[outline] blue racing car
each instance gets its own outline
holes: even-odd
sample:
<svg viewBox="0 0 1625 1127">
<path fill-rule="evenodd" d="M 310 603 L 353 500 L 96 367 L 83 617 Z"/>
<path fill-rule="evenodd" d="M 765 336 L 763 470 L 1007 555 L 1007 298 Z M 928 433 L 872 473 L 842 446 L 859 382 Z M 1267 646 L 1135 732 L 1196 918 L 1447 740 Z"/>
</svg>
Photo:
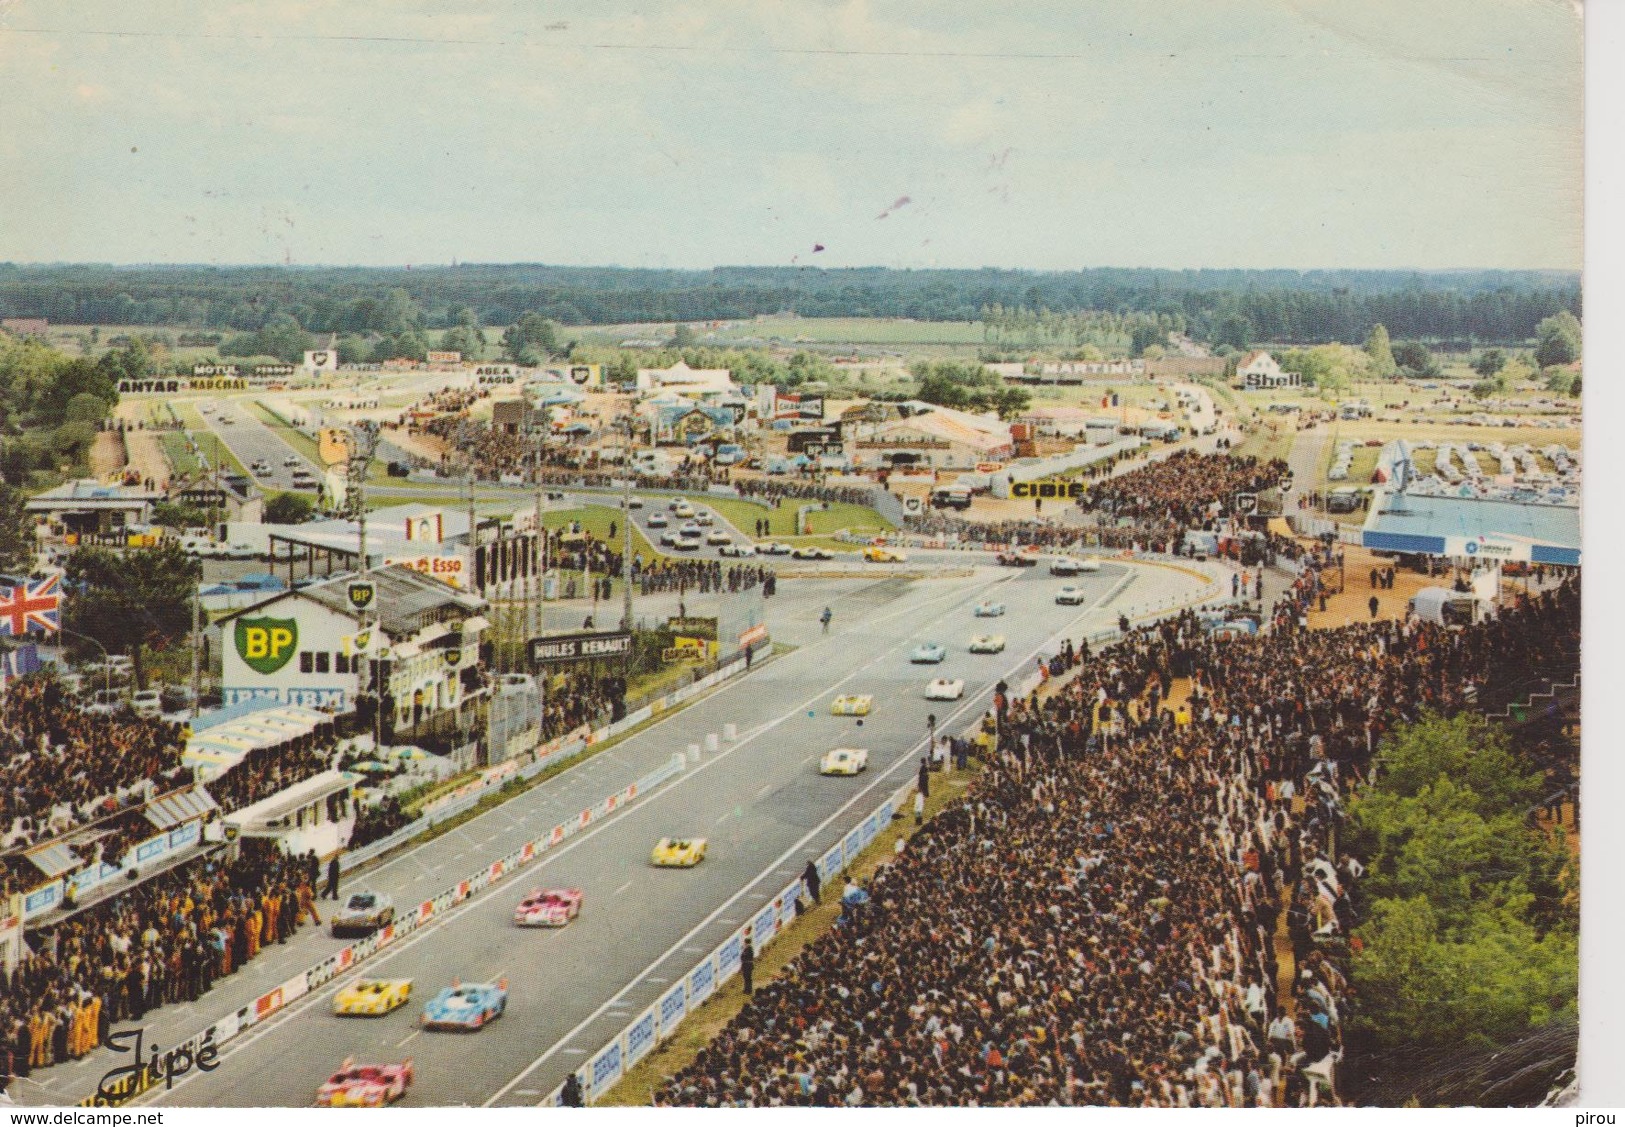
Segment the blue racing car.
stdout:
<svg viewBox="0 0 1625 1127">
<path fill-rule="evenodd" d="M 504 1014 L 507 997 L 507 980 L 503 979 L 496 983 L 459 984 L 455 979 L 451 987 L 443 989 L 427 1003 L 420 1022 L 426 1029 L 476 1030 Z"/>
<path fill-rule="evenodd" d="M 933 664 L 942 662 L 946 655 L 946 648 L 937 642 L 925 642 L 914 648 L 910 656 L 911 663 L 922 663 Z"/>
</svg>

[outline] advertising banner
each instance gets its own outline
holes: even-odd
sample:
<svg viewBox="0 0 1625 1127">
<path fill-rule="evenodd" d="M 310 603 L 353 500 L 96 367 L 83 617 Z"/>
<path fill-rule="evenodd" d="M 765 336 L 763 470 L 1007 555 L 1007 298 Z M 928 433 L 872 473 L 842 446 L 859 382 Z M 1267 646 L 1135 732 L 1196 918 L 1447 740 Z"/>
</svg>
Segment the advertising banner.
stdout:
<svg viewBox="0 0 1625 1127">
<path fill-rule="evenodd" d="M 631 632 L 596 632 L 533 638 L 529 644 L 530 661 L 534 665 L 571 663 L 580 661 L 623 657 L 631 652 Z"/>
</svg>

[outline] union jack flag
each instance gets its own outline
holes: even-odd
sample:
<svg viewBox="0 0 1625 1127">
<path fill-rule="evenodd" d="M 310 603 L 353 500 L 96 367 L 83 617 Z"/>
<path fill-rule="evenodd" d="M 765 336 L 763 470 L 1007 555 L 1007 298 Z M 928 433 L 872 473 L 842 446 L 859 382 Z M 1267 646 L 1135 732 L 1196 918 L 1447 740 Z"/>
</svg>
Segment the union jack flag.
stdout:
<svg viewBox="0 0 1625 1127">
<path fill-rule="evenodd" d="M 54 633 L 60 629 L 61 594 L 58 587 L 60 577 L 54 575 L 30 587 L 26 580 L 14 587 L 0 589 L 0 634 L 21 636 L 33 630 Z"/>
</svg>

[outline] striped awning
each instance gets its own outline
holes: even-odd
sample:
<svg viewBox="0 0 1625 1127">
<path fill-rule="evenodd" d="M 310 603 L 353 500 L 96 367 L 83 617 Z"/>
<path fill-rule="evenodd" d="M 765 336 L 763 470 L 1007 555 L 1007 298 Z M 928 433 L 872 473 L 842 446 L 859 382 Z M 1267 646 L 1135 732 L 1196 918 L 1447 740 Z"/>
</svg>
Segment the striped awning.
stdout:
<svg viewBox="0 0 1625 1127">
<path fill-rule="evenodd" d="M 217 804 L 204 788 L 194 786 L 166 795 L 147 805 L 143 810 L 144 815 L 157 829 L 166 829 L 201 817 L 218 808 Z"/>
</svg>

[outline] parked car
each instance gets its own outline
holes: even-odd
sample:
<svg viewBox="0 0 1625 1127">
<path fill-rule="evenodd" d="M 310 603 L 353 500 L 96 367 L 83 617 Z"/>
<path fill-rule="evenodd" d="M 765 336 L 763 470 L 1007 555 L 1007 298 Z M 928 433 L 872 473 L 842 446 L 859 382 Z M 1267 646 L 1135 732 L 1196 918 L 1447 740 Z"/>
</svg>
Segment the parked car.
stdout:
<svg viewBox="0 0 1625 1127">
<path fill-rule="evenodd" d="M 136 716 L 144 718 L 153 718 L 162 714 L 162 693 L 156 689 L 148 689 L 136 692 L 131 698 L 131 706 Z"/>
<path fill-rule="evenodd" d="M 105 688 L 96 691 L 90 701 L 83 710 L 91 715 L 106 716 L 113 716 L 122 712 L 125 706 L 125 696 L 122 690 Z"/>
</svg>

